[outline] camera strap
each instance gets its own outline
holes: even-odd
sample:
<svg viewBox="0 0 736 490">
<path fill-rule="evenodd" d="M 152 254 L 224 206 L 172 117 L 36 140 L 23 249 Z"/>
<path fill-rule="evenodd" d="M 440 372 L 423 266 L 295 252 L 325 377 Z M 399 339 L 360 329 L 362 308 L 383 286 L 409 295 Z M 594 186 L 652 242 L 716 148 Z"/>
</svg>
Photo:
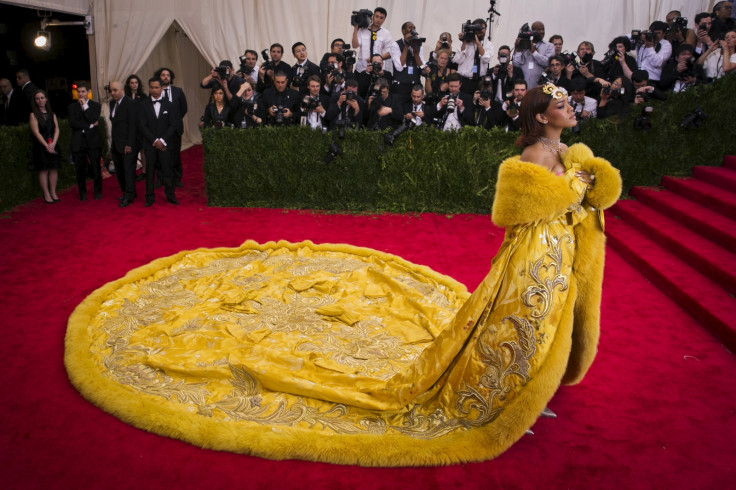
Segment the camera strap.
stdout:
<svg viewBox="0 0 736 490">
<path fill-rule="evenodd" d="M 379 31 L 375 31 L 371 30 L 370 49 L 370 53 L 371 57 L 374 53 L 375 55 L 374 48 L 375 42 L 377 39 L 377 32 Z"/>
<path fill-rule="evenodd" d="M 472 78 L 475 80 L 479 78 L 480 76 L 480 69 L 481 57 L 478 49 L 477 46 L 474 46 L 475 50 L 474 59 L 474 65 Z"/>
</svg>

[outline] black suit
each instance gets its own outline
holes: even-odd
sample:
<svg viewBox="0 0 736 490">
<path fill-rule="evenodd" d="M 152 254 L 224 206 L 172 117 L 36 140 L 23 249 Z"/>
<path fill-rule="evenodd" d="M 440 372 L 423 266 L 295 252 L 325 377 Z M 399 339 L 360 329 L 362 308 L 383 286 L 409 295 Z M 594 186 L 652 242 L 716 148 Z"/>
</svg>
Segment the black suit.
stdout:
<svg viewBox="0 0 736 490">
<path fill-rule="evenodd" d="M 137 157 L 140 147 L 138 140 L 137 121 L 137 102 L 124 95 L 117 104 L 113 99 L 110 103 L 111 135 L 112 135 L 111 152 L 116 171 L 116 175 L 120 188 L 123 193 L 123 198 L 132 201 L 136 193 L 135 189 L 136 177 L 135 173 Z"/>
<path fill-rule="evenodd" d="M 170 152 L 175 184 L 181 182 L 183 170 L 182 169 L 180 156 L 181 146 L 181 140 L 183 132 L 183 118 L 186 116 L 188 107 L 186 98 L 183 91 L 180 87 L 170 85 L 164 88 L 161 96 L 166 97 L 166 89 L 170 90 L 171 94 L 168 98 L 176 108 L 178 114 L 181 119 L 178 131 L 172 139 L 171 143 L 167 140 L 170 147 L 166 149 Z"/>
<path fill-rule="evenodd" d="M 280 106 L 291 111 L 291 117 L 283 116 L 283 125 L 291 125 L 297 116 L 300 106 L 301 100 L 297 91 L 292 90 L 287 87 L 283 92 L 279 92 L 274 88 L 270 88 L 265 90 L 261 98 L 262 102 L 258 107 L 256 114 L 266 123 L 272 125 L 276 125 L 276 117 L 272 117 L 267 110 L 274 106 Z"/>
<path fill-rule="evenodd" d="M 94 191 L 96 199 L 101 195 L 102 183 L 100 160 L 101 156 L 102 140 L 98 124 L 101 113 L 101 106 L 97 101 L 89 100 L 85 111 L 78 100 L 69 105 L 68 112 L 68 119 L 72 132 L 70 145 L 75 167 L 78 189 L 80 197 L 86 199 L 86 187 L 87 165 L 91 163 L 94 181 Z"/>
<path fill-rule="evenodd" d="M 328 121 L 330 130 L 334 130 L 338 128 L 338 121 L 345 122 L 345 126 L 351 128 L 360 129 L 366 109 L 365 102 L 360 96 L 356 96 L 356 100 L 360 109 L 357 116 L 352 108 L 346 102 L 341 106 L 338 105 L 338 101 L 342 92 L 332 94 L 332 96 L 326 109 L 325 119 Z"/>
<path fill-rule="evenodd" d="M 427 104 L 422 102 L 419 107 L 419 112 L 423 112 L 424 116 L 421 120 L 421 125 L 423 126 L 428 125 L 426 126 L 432 125 L 433 120 L 436 112 L 434 104 Z M 406 115 L 415 112 L 415 107 L 412 102 L 404 103 L 402 113 L 402 120 L 406 121 Z"/>
<path fill-rule="evenodd" d="M 22 91 L 18 89 L 13 89 L 8 102 L 8 107 L 5 109 L 5 97 L 3 97 L 2 104 L 3 110 L 2 124 L 9 126 L 16 126 L 20 124 L 29 122 L 29 116 L 30 106 Z"/>
<path fill-rule="evenodd" d="M 175 199 L 172 165 L 172 152 L 169 147 L 182 130 L 182 119 L 176 106 L 162 97 L 158 117 L 156 114 L 153 102 L 150 97 L 141 101 L 138 110 L 138 126 L 142 147 L 145 153 L 148 169 L 152 170 L 160 166 L 165 192 L 167 199 Z M 154 191 L 155 171 L 146 171 L 146 203 L 152 203 L 155 198 Z M 162 139 L 167 146 L 161 151 L 152 145 L 158 139 Z"/>
<path fill-rule="evenodd" d="M 378 111 L 368 108 L 368 117 L 366 125 L 369 130 L 383 130 L 389 127 L 396 129 L 401 123 L 403 119 L 403 100 L 400 100 L 395 94 L 389 93 L 388 97 L 383 102 L 383 106 L 391 107 L 392 111 L 391 113 L 385 116 L 379 116 Z"/>
<path fill-rule="evenodd" d="M 457 98 L 462 100 L 464 111 L 457 114 L 458 120 L 462 126 L 473 125 L 474 111 L 473 96 L 459 91 Z M 442 130 L 449 114 L 447 112 L 447 107 L 446 105 L 439 109 L 435 106 L 437 118 L 440 122 L 438 127 Z"/>
<path fill-rule="evenodd" d="M 308 93 L 307 78 L 313 75 L 321 76 L 321 72 L 319 66 L 308 60 L 306 60 L 303 69 L 303 73 L 301 76 L 297 73 L 300 65 L 298 63 L 292 66 L 289 75 L 289 84 L 290 88 L 294 89 L 293 85 L 297 83 L 298 79 L 302 81 L 302 85 L 298 86 L 299 95 L 303 96 Z"/>
</svg>

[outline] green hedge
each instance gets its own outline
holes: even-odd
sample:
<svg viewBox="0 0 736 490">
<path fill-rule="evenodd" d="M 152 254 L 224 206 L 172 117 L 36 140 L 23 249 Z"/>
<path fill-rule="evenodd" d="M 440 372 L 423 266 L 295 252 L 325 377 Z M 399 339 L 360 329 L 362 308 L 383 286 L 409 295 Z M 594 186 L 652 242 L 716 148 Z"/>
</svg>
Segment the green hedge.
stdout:
<svg viewBox="0 0 736 490">
<path fill-rule="evenodd" d="M 0 211 L 5 211 L 43 195 L 38 180 L 38 174 L 32 170 L 32 144 L 30 128 L 28 124 L 12 127 L 0 126 L 0 167 L 2 174 L 0 181 Z M 61 119 L 59 123 L 60 135 L 57 147 L 60 153 L 61 161 L 57 188 L 61 190 L 76 185 L 76 180 L 74 167 L 70 162 L 69 144 L 71 136 L 71 130 L 67 120 Z M 100 122 L 101 131 L 106 134 L 105 120 L 101 117 Z M 107 151 L 107 145 L 104 146 L 103 157 Z"/>
<path fill-rule="evenodd" d="M 348 131 L 344 140 L 337 141 L 345 152 L 326 165 L 322 163 L 332 137 L 303 127 L 267 128 L 244 131 L 230 129 L 208 130 L 203 133 L 207 190 L 210 205 L 360 211 L 475 213 L 490 213 L 497 169 L 502 159 L 520 152 L 514 145 L 516 135 L 499 130 L 487 131 L 477 128 L 464 128 L 457 133 L 443 133 L 432 128 L 407 132 L 398 137 L 394 146 L 384 147 L 381 133 L 366 131 Z M 625 192 L 633 185 L 657 185 L 663 175 L 688 175 L 695 165 L 719 165 L 724 154 L 736 154 L 734 134 L 736 98 L 736 76 L 727 76 L 713 84 L 692 88 L 682 94 L 670 94 L 668 102 L 653 101 L 650 117 L 653 127 L 650 131 L 635 131 L 632 124 L 642 111 L 635 108 L 626 119 L 618 123 L 611 120 L 596 120 L 586 123 L 579 134 L 564 134 L 563 139 L 566 143 L 585 142 L 598 155 L 608 159 L 623 173 Z M 684 129 L 679 127 L 686 114 L 700 106 L 708 116 L 700 128 Z"/>
</svg>

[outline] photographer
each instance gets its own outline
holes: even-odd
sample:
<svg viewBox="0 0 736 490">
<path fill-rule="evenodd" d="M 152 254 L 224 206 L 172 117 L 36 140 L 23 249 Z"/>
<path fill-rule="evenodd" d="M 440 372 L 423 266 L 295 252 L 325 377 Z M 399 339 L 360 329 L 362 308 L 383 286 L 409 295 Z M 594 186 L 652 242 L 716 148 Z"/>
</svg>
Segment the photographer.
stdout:
<svg viewBox="0 0 736 490">
<path fill-rule="evenodd" d="M 388 83 L 385 79 L 379 78 L 375 83 L 367 102 L 368 106 L 367 123 L 367 128 L 371 130 L 383 130 L 390 127 L 394 129 L 402 122 L 403 118 L 402 108 L 403 104 L 397 97 L 389 92 L 389 87 Z"/>
<path fill-rule="evenodd" d="M 577 49 L 572 71 L 568 67 L 566 72 L 571 82 L 577 79 L 583 79 L 586 83 L 586 95 L 594 99 L 600 91 L 600 86 L 596 86 L 595 78 L 605 78 L 606 72 L 600 61 L 593 59 L 595 52 L 594 45 L 588 41 L 584 41 L 579 44 Z M 634 57 L 629 57 L 633 68 L 636 69 L 636 63 Z"/>
<path fill-rule="evenodd" d="M 572 107 L 578 122 L 582 122 L 586 120 L 597 116 L 597 102 L 594 98 L 586 96 L 586 81 L 582 78 L 578 78 L 571 81 L 570 88 L 571 94 L 569 97 L 568 102 Z"/>
<path fill-rule="evenodd" d="M 309 90 L 307 86 L 307 79 L 313 75 L 320 76 L 320 67 L 307 59 L 307 49 L 303 42 L 298 42 L 293 44 L 292 48 L 292 52 L 297 61 L 291 69 L 290 76 L 290 87 L 294 90 L 299 91 L 300 95 L 305 96 Z"/>
<path fill-rule="evenodd" d="M 663 92 L 649 83 L 648 72 L 641 70 L 635 70 L 632 75 L 632 82 L 634 93 L 633 105 L 639 105 L 644 103 L 651 99 L 663 101 L 667 99 L 667 95 Z"/>
<path fill-rule="evenodd" d="M 494 126 L 493 109 L 494 105 L 500 104 L 494 100 L 494 81 L 492 75 L 487 75 L 480 80 L 480 89 L 475 92 L 473 96 L 474 111 L 473 118 L 473 125 L 489 129 Z"/>
<path fill-rule="evenodd" d="M 358 84 L 356 79 L 348 79 L 345 85 L 345 89 L 333 95 L 328 105 L 325 117 L 329 124 L 329 130 L 343 130 L 347 128 L 361 129 L 363 119 L 365 102 L 358 94 Z"/>
<path fill-rule="evenodd" d="M 328 98 L 344 89 L 346 85 L 346 81 L 352 79 L 356 79 L 355 74 L 344 71 L 344 56 L 337 54 L 330 54 L 328 57 L 328 71 L 323 74 L 323 87 L 322 92 L 324 96 Z"/>
<path fill-rule="evenodd" d="M 446 131 L 457 130 L 464 126 L 473 125 L 473 98 L 468 94 L 461 92 L 462 78 L 457 72 L 448 76 L 448 84 L 449 94 L 440 99 L 436 106 L 436 116 L 439 121 L 438 128 Z"/>
<path fill-rule="evenodd" d="M 649 26 L 649 32 L 642 32 L 641 37 L 643 44 L 637 49 L 637 68 L 649 71 L 650 81 L 655 84 L 659 84 L 662 69 L 665 63 L 672 55 L 672 46 L 664 37 L 667 26 L 664 22 L 656 21 Z"/>
<path fill-rule="evenodd" d="M 255 84 L 248 79 L 242 84 L 238 93 L 230 99 L 231 119 L 234 127 L 244 129 L 250 128 L 262 125 L 263 121 L 259 114 L 259 107 L 260 95 L 255 90 Z"/>
<path fill-rule="evenodd" d="M 664 37 L 670 42 L 673 48 L 673 52 L 677 52 L 677 47 L 683 44 L 687 44 L 694 45 L 696 41 L 696 33 L 691 29 L 687 28 L 687 19 L 682 17 L 681 12 L 677 10 L 673 10 L 668 13 L 665 19 L 665 22 L 668 26 Z"/>
<path fill-rule="evenodd" d="M 258 54 L 255 50 L 247 49 L 242 57 L 240 57 L 240 66 L 237 75 L 244 79 L 249 79 L 253 82 L 253 86 L 255 86 L 259 79 L 257 62 L 258 58 Z M 231 93 L 237 93 L 236 91 Z"/>
<path fill-rule="evenodd" d="M 447 65 L 453 72 L 457 71 L 457 64 L 452 59 L 454 55 L 452 48 L 452 35 L 448 32 L 443 32 L 439 37 L 434 50 L 430 54 L 430 62 L 432 61 L 437 62 L 439 53 L 442 51 L 447 51 L 449 54 L 449 61 Z"/>
<path fill-rule="evenodd" d="M 326 113 L 325 104 L 320 100 L 321 82 L 319 75 L 311 75 L 307 80 L 305 84 L 307 87 L 307 93 L 303 95 L 301 103 L 298 117 L 301 125 L 310 127 L 313 129 L 320 130 L 324 127 L 323 120 Z"/>
<path fill-rule="evenodd" d="M 357 51 L 357 59 L 355 69 L 355 73 L 364 72 L 373 54 L 381 54 L 384 61 L 390 57 L 389 50 L 389 46 L 392 42 L 391 36 L 390 32 L 382 27 L 388 14 L 385 8 L 378 7 L 374 10 L 371 24 L 366 26 L 361 26 L 357 23 L 353 23 L 354 31 L 353 29 L 352 45 Z"/>
<path fill-rule="evenodd" d="M 631 50 L 631 42 L 627 36 L 621 36 L 614 39 L 609 45 L 609 50 L 601 64 L 606 73 L 604 77 L 597 76 L 593 81 L 604 87 L 611 85 L 607 80 L 613 80 L 620 77 L 624 77 L 630 80 L 632 73 L 638 69 L 636 60 L 627 53 Z M 599 93 L 594 95 L 598 97 Z"/>
<path fill-rule="evenodd" d="M 229 60 L 222 60 L 218 66 L 212 69 L 211 73 L 204 78 L 200 85 L 201 88 L 211 90 L 218 86 L 223 86 L 227 100 L 231 98 L 233 94 L 237 93 L 244 80 L 240 77 L 235 75 L 232 62 Z"/>
<path fill-rule="evenodd" d="M 661 90 L 671 90 L 676 93 L 683 91 L 692 86 L 707 82 L 704 70 L 702 66 L 696 63 L 694 56 L 694 46 L 687 44 L 680 44 L 677 49 L 675 58 L 668 61 L 663 68 L 660 83 Z"/>
<path fill-rule="evenodd" d="M 557 34 L 554 35 L 550 37 L 548 42 L 554 46 L 554 55 L 558 55 L 562 54 L 563 46 L 564 41 L 561 35 Z"/>
<path fill-rule="evenodd" d="M 524 79 L 524 74 L 520 67 L 514 65 L 511 59 L 511 50 L 509 46 L 504 45 L 499 48 L 498 53 L 498 58 L 499 64 L 494 67 L 491 71 L 491 75 L 493 80 L 494 100 L 500 104 L 504 102 L 506 93 L 513 91 L 513 81 L 519 79 Z"/>
<path fill-rule="evenodd" d="M 736 30 L 728 30 L 724 35 L 724 39 L 714 42 L 709 49 L 698 58 L 697 63 L 703 66 L 707 77 L 713 79 L 719 78 L 725 74 L 730 72 L 736 68 L 736 55 L 735 51 L 736 37 Z"/>
<path fill-rule="evenodd" d="M 736 28 L 736 20 L 732 16 L 733 6 L 731 1 L 719 1 L 714 6 L 712 17 L 712 24 L 709 33 L 710 38 L 714 40 L 723 40 L 726 32 L 732 29 Z"/>
<path fill-rule="evenodd" d="M 516 39 L 514 48 L 513 61 L 516 66 L 520 66 L 523 72 L 528 87 L 536 87 L 540 76 L 548 66 L 550 57 L 554 55 L 554 46 L 548 43 L 544 42 L 545 27 L 542 22 L 537 21 L 532 24 L 530 31 L 526 23 L 520 30 L 519 35 Z"/>
<path fill-rule="evenodd" d="M 482 19 L 476 19 L 472 23 L 469 21 L 463 25 L 463 32 L 459 33 L 459 38 L 462 42 L 460 50 L 454 54 L 453 61 L 458 64 L 457 72 L 462 78 L 462 89 L 465 94 L 473 94 L 478 87 L 479 80 L 486 74 L 493 55 L 493 46 L 491 42 L 485 39 L 486 27 L 486 21 Z"/>
<path fill-rule="evenodd" d="M 200 128 L 208 128 L 212 127 L 219 129 L 231 123 L 230 112 L 230 106 L 225 100 L 225 95 L 222 86 L 218 86 L 212 89 L 211 98 L 211 102 L 206 106 L 200 122 Z"/>
<path fill-rule="evenodd" d="M 432 107 L 424 102 L 424 90 L 421 85 L 416 85 L 411 92 L 411 100 L 403 105 L 403 117 L 405 122 L 408 121 L 414 126 L 421 126 L 432 121 L 434 117 L 434 111 Z"/>
<path fill-rule="evenodd" d="M 259 69 L 259 78 L 257 82 L 256 90 L 260 93 L 264 93 L 266 89 L 274 87 L 274 74 L 281 71 L 285 74 L 289 74 L 292 68 L 286 63 L 282 61 L 283 51 L 283 46 L 277 42 L 271 45 L 268 54 L 265 49 L 262 52 L 264 62 Z M 270 60 L 268 56 L 270 54 Z"/>
<path fill-rule="evenodd" d="M 274 74 L 274 87 L 265 90 L 262 96 L 262 102 L 256 111 L 257 116 L 269 125 L 280 126 L 287 126 L 293 123 L 301 101 L 297 92 L 287 87 L 287 74 L 279 71 Z"/>
<path fill-rule="evenodd" d="M 451 68 L 449 62 L 451 54 L 448 50 L 440 50 L 436 55 L 436 62 L 430 65 L 430 72 L 425 81 L 425 90 L 427 94 L 435 94 L 447 91 L 447 77 L 456 71 Z"/>
<path fill-rule="evenodd" d="M 372 86 L 378 78 L 382 78 L 386 79 L 390 86 L 393 80 L 393 77 L 391 73 L 384 70 L 384 64 L 382 56 L 379 54 L 374 54 L 371 58 L 371 63 L 368 64 L 364 72 L 358 73 L 357 77 L 359 85 L 359 93 L 363 98 L 367 98 Z"/>
<path fill-rule="evenodd" d="M 429 69 L 424 62 L 423 49 L 422 43 L 426 40 L 417 34 L 415 25 L 410 21 L 404 23 L 401 28 L 403 38 L 391 44 L 389 50 L 394 68 L 394 78 L 391 87 L 391 93 L 397 97 L 402 104 L 410 99 L 410 93 L 413 86 L 421 83 L 420 77 L 424 71 L 425 75 L 429 73 Z"/>
<path fill-rule="evenodd" d="M 328 57 L 332 54 L 338 54 L 343 55 L 344 40 L 340 38 L 335 38 L 331 43 L 330 47 L 330 51 L 324 54 L 321 60 L 319 65 L 320 71 L 323 75 L 329 70 L 329 64 Z"/>
<path fill-rule="evenodd" d="M 564 89 L 570 91 L 570 81 L 567 77 L 564 69 L 566 66 L 566 58 L 562 55 L 555 55 L 550 58 L 549 65 L 546 72 L 546 79 L 545 83 L 549 82 L 559 87 L 566 88 Z M 541 79 L 537 82 L 541 84 Z"/>
<path fill-rule="evenodd" d="M 631 83 L 628 78 L 621 76 L 610 81 L 608 85 L 603 87 L 600 94 L 600 101 L 598 105 L 597 118 L 602 119 L 613 117 L 617 118 L 621 121 L 629 113 L 633 97 L 631 96 L 632 90 Z"/>
<path fill-rule="evenodd" d="M 520 127 L 519 114 L 519 110 L 521 106 L 523 97 L 527 94 L 527 84 L 524 78 L 513 80 L 513 89 L 505 98 L 507 99 L 501 104 L 492 106 L 493 122 L 494 126 L 505 128 L 507 132 L 519 131 Z"/>
<path fill-rule="evenodd" d="M 698 58 L 707 51 L 711 46 L 713 42 L 709 35 L 712 24 L 712 19 L 710 13 L 705 12 L 695 15 L 695 22 L 697 27 L 696 32 L 695 54 Z"/>
</svg>

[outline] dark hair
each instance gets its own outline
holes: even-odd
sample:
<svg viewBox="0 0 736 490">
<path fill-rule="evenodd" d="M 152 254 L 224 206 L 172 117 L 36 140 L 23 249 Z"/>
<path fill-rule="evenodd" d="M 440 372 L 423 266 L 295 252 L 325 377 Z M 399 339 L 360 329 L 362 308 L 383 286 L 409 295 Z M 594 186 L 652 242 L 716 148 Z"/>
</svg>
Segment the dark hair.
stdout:
<svg viewBox="0 0 736 490">
<path fill-rule="evenodd" d="M 257 51 L 251 49 L 247 49 L 244 54 L 246 55 L 249 54 L 253 54 L 256 58 L 257 61 L 259 55 L 258 55 Z"/>
<path fill-rule="evenodd" d="M 358 80 L 353 78 L 349 78 L 351 79 L 346 79 L 345 85 L 347 86 L 345 87 L 358 87 L 359 85 Z"/>
<path fill-rule="evenodd" d="M 374 85 L 379 85 L 379 86 L 381 90 L 385 88 L 387 89 L 389 88 L 389 84 L 386 78 L 381 77 L 377 79 L 374 83 Z M 353 80 L 355 79 L 350 79 Z"/>
<path fill-rule="evenodd" d="M 624 45 L 624 47 L 627 52 L 631 50 L 631 42 L 628 37 L 624 36 L 621 36 L 614 38 L 612 42 L 609 45 L 609 49 L 614 50 L 616 49 L 616 45 L 620 43 Z"/>
<path fill-rule="evenodd" d="M 39 89 L 34 92 L 31 103 L 32 112 L 38 122 L 42 116 L 40 109 L 36 104 L 35 99 L 36 94 L 41 93 L 45 94 L 46 99 L 46 103 L 45 108 L 48 115 L 53 115 L 52 109 L 50 104 L 50 100 L 47 92 L 41 89 Z"/>
<path fill-rule="evenodd" d="M 170 69 L 165 67 L 161 67 L 163 68 L 159 68 L 154 74 L 154 77 L 158 77 L 160 82 L 161 75 L 163 71 L 168 71 L 170 75 L 171 83 L 175 80 L 175 76 L 174 72 Z"/>
<path fill-rule="evenodd" d="M 223 91 L 223 97 L 224 95 L 224 89 L 220 83 L 218 82 L 214 84 L 213 85 L 211 91 L 211 96 L 215 96 L 213 95 L 218 91 Z"/>
<path fill-rule="evenodd" d="M 21 68 L 16 71 L 16 76 L 17 74 L 21 74 L 25 77 L 31 78 L 28 70 L 24 68 Z"/>
<path fill-rule="evenodd" d="M 503 46 L 499 47 L 498 51 L 503 50 L 503 49 L 511 51 L 511 48 L 507 45 L 501 45 Z"/>
<path fill-rule="evenodd" d="M 649 28 L 650 31 L 666 31 L 669 27 L 665 22 L 661 21 L 656 21 L 652 22 Z"/>
<path fill-rule="evenodd" d="M 413 22 L 411 21 L 406 21 L 406 22 L 402 24 L 401 28 L 402 34 L 406 28 L 408 24 L 413 24 Z"/>
<path fill-rule="evenodd" d="M 338 53 L 327 53 L 327 59 L 331 58 L 329 57 L 334 57 L 338 63 L 344 63 L 345 59 L 346 58 L 342 55 Z"/>
<path fill-rule="evenodd" d="M 78 90 L 81 88 L 85 88 L 88 92 L 90 89 L 89 85 L 84 81 L 81 81 L 76 84 Z"/>
<path fill-rule="evenodd" d="M 342 38 L 336 38 L 331 42 L 330 49 L 334 48 L 334 45 L 338 42 L 344 43 L 343 44 L 344 46 L 345 42 Z"/>
<path fill-rule="evenodd" d="M 543 92 L 543 87 L 539 86 L 531 89 L 527 92 L 522 100 L 519 115 L 521 134 L 516 141 L 516 146 L 525 147 L 535 143 L 543 136 L 545 126 L 537 120 L 536 115 L 545 113 L 547 110 L 552 97 Z"/>
<path fill-rule="evenodd" d="M 641 82 L 648 81 L 649 79 L 649 73 L 645 70 L 634 70 L 632 73 L 631 78 L 632 82 L 636 82 L 640 83 Z"/>
<path fill-rule="evenodd" d="M 481 24 L 486 27 L 487 27 L 487 23 L 485 19 L 481 18 L 479 18 L 472 21 L 473 26 L 474 25 L 481 25 Z"/>
<path fill-rule="evenodd" d="M 278 77 L 283 77 L 288 78 L 287 74 L 283 71 L 280 70 L 280 71 L 275 72 L 273 77 L 274 79 Z"/>
<path fill-rule="evenodd" d="M 587 83 L 585 78 L 583 77 L 575 77 L 577 78 L 573 78 L 570 82 L 570 88 L 571 92 L 575 91 L 577 92 L 581 91 L 585 91 Z"/>
<path fill-rule="evenodd" d="M 292 54 L 294 54 L 294 50 L 299 46 L 304 46 L 306 50 L 306 46 L 303 42 L 297 41 L 299 42 L 294 43 L 291 48 Z"/>
<path fill-rule="evenodd" d="M 690 44 L 688 44 L 684 43 L 679 45 L 676 50 L 675 56 L 679 56 L 682 52 L 687 51 L 691 53 L 691 55 L 695 55 L 695 47 Z"/>
<path fill-rule="evenodd" d="M 219 64 L 219 66 L 227 66 L 232 69 L 233 69 L 233 65 L 231 61 L 229 60 L 222 60 Z"/>
<path fill-rule="evenodd" d="M 702 19 L 703 19 L 706 17 L 711 17 L 711 13 L 705 12 L 704 12 L 697 14 L 695 17 L 695 24 L 698 25 Z"/>
<path fill-rule="evenodd" d="M 269 51 L 274 49 L 276 47 L 280 48 L 282 55 L 284 51 L 284 50 L 283 46 L 279 43 L 275 43 L 270 46 Z"/>
<path fill-rule="evenodd" d="M 517 85 L 523 84 L 527 89 L 528 87 L 527 81 L 523 78 L 519 78 L 512 80 L 511 86 L 513 87 Z"/>
<path fill-rule="evenodd" d="M 378 7 L 374 9 L 374 13 L 378 12 L 383 14 L 383 15 L 387 17 L 387 12 L 385 8 L 381 7 Z"/>
<path fill-rule="evenodd" d="M 148 82 L 150 86 L 150 84 L 155 82 L 161 84 L 162 86 L 162 81 L 160 77 L 155 75 L 153 77 L 149 78 Z"/>
<path fill-rule="evenodd" d="M 143 98 L 147 96 L 143 89 L 143 84 L 141 79 L 137 75 L 133 74 L 127 78 L 125 82 L 124 91 L 126 95 L 132 98 L 136 98 L 140 97 Z M 136 79 L 138 82 L 138 88 L 135 94 L 132 93 L 132 89 L 130 88 L 129 84 L 132 79 Z"/>
<path fill-rule="evenodd" d="M 676 16 L 681 16 L 681 12 L 678 10 L 673 10 L 669 12 L 668 11 L 667 16 L 668 16 L 673 13 L 675 13 L 678 15 Z"/>
<path fill-rule="evenodd" d="M 420 91 L 424 92 L 424 87 L 420 84 L 415 84 L 414 86 L 413 84 L 411 91 L 413 92 Z"/>
<path fill-rule="evenodd" d="M 565 57 L 560 54 L 553 56 L 549 58 L 548 66 L 550 65 L 553 60 L 555 60 L 561 63 L 564 68 L 566 64 L 566 60 Z"/>
<path fill-rule="evenodd" d="M 592 55 L 593 54 L 595 54 L 595 49 L 593 43 L 588 41 L 581 41 L 578 46 L 578 51 L 580 47 L 580 46 L 585 45 L 590 47 Z"/>
<path fill-rule="evenodd" d="M 550 37 L 548 42 L 552 44 L 555 39 L 560 39 L 564 44 L 564 40 L 561 35 L 557 34 L 555 34 Z"/>
<path fill-rule="evenodd" d="M 449 74 L 446 80 L 449 84 L 449 82 L 458 81 L 462 81 L 461 76 L 456 72 Z"/>
<path fill-rule="evenodd" d="M 715 16 L 715 13 L 723 7 L 725 3 L 729 3 L 725 0 L 721 1 L 720 1 L 715 4 L 713 9 L 713 13 Z"/>
<path fill-rule="evenodd" d="M 315 81 L 316 81 L 321 84 L 320 85 L 320 87 L 322 83 L 321 78 L 320 76 L 315 74 L 316 75 L 312 75 L 307 78 L 307 86 L 310 82 Z"/>
</svg>

